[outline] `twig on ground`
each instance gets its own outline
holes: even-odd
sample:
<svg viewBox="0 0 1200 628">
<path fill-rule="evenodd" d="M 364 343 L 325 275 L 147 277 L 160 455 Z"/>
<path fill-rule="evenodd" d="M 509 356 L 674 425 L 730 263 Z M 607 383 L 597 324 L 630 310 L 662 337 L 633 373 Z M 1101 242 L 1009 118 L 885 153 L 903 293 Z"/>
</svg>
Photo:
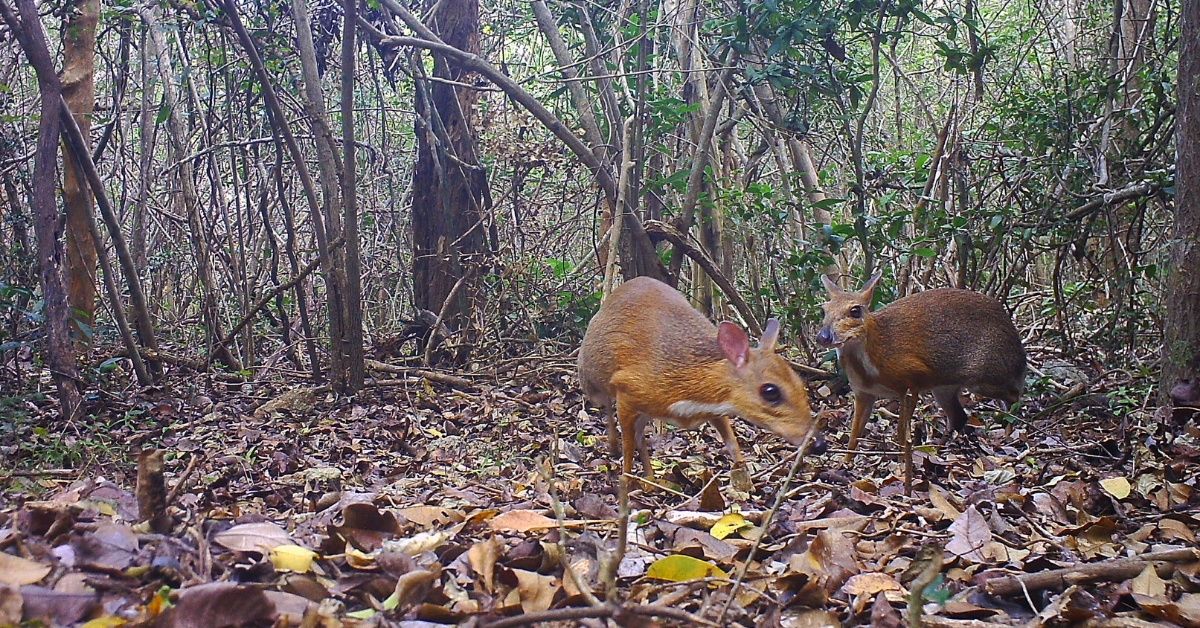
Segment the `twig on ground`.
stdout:
<svg viewBox="0 0 1200 628">
<path fill-rule="evenodd" d="M 203 457 L 198 455 L 193 454 L 187 466 L 167 495 L 166 504 L 168 507 L 175 502 L 179 494 L 187 485 Z"/>
<path fill-rule="evenodd" d="M 392 374 L 420 377 L 432 382 L 444 384 L 468 391 L 476 391 L 476 385 L 466 379 L 461 377 L 419 368 L 394 366 L 383 362 L 369 359 L 365 361 L 367 368 L 374 371 Z M 374 380 L 373 385 L 377 386 L 396 385 L 409 382 L 402 380 Z"/>
<path fill-rule="evenodd" d="M 1074 584 L 1102 581 L 1111 582 L 1134 578 L 1148 566 L 1153 564 L 1161 577 L 1168 577 L 1178 563 L 1200 561 L 1200 548 L 1181 548 L 1150 553 L 1137 557 L 1112 559 L 1093 563 L 1086 563 L 1064 568 L 997 578 L 987 581 L 983 588 L 989 595 L 998 596 L 1014 595 L 1024 590 L 1031 591 L 1065 587 Z"/>
</svg>

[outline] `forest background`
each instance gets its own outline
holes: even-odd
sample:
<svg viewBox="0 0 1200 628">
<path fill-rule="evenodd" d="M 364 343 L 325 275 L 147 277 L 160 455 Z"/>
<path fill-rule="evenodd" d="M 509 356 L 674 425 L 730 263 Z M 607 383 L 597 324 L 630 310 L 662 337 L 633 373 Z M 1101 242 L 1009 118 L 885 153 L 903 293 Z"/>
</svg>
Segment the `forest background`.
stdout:
<svg viewBox="0 0 1200 628">
<path fill-rule="evenodd" d="M 416 382 L 465 392 L 502 381 L 522 389 L 573 389 L 567 365 L 604 293 L 621 277 L 652 275 L 680 287 L 709 318 L 739 320 L 755 336 L 770 316 L 782 318 L 789 355 L 836 417 L 839 387 L 834 356 L 813 343 L 827 273 L 851 286 L 881 270 L 878 304 L 933 287 L 970 287 L 998 298 L 1014 316 L 1032 362 L 1026 420 L 1084 409 L 1101 419 L 1100 440 L 1125 453 L 1163 425 L 1182 430 L 1165 405 L 1200 401 L 1200 214 L 1199 15 L 1194 0 L 845 0 L 440 1 L 417 6 L 396 0 L 255 2 L 231 0 L 0 2 L 0 404 L 4 454 L 19 470 L 128 468 L 136 454 L 122 439 L 157 447 L 166 432 L 212 413 L 229 394 L 252 406 L 300 385 L 305 406 L 337 407 Z"/>
</svg>

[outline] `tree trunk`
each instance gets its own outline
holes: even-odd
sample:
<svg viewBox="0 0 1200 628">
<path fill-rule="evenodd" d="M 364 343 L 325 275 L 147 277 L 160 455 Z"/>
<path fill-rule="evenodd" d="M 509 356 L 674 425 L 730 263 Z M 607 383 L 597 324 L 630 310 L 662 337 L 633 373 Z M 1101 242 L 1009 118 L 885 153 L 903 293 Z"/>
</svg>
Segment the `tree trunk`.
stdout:
<svg viewBox="0 0 1200 628">
<path fill-rule="evenodd" d="M 35 151 L 31 203 L 37 247 L 37 259 L 45 304 L 47 340 L 47 362 L 58 391 L 61 417 L 69 421 L 79 418 L 82 400 L 78 384 L 74 352 L 70 336 L 70 313 L 62 275 L 63 248 L 59 236 L 61 225 L 55 194 L 56 185 L 57 149 L 62 129 L 61 103 L 62 89 L 60 79 L 53 71 L 53 64 L 33 0 L 18 0 L 19 19 L 5 0 L 0 0 L 0 11 L 37 72 L 41 109 L 37 146 Z"/>
<path fill-rule="evenodd" d="M 1182 3 L 1182 14 L 1178 79 L 1178 101 L 1176 135 L 1177 149 L 1175 216 L 1171 255 L 1171 274 L 1168 280 L 1165 301 L 1165 321 L 1163 362 L 1160 383 L 1160 400 L 1165 404 L 1172 388 L 1183 380 L 1197 382 L 1200 377 L 1200 2 L 1193 0 Z"/>
<path fill-rule="evenodd" d="M 453 330 L 463 330 L 468 326 L 487 252 L 485 216 L 486 174 L 476 155 L 477 134 L 472 119 L 478 93 L 469 88 L 455 86 L 446 81 L 469 84 L 472 80 L 460 65 L 435 54 L 433 74 L 441 81 L 418 81 L 416 88 L 416 111 L 415 132 L 419 151 L 413 181 L 413 210 L 412 225 L 414 245 L 413 279 L 415 307 L 436 313 Z M 429 18 L 432 30 L 449 45 L 473 54 L 479 53 L 479 6 L 477 0 L 448 0 L 427 5 L 437 8 Z M 460 336 L 458 360 L 466 359 L 467 339 Z M 456 294 L 451 294 L 460 279 L 465 280 Z"/>
<path fill-rule="evenodd" d="M 365 365 L 363 351 L 363 329 L 361 295 L 361 261 L 358 234 L 358 215 L 356 189 L 357 182 L 356 171 L 354 108 L 354 93 L 356 41 L 356 0 L 343 0 L 343 11 L 341 104 L 343 156 L 342 187 L 342 216 L 346 243 L 344 249 L 345 290 L 342 304 L 344 315 L 343 353 L 346 359 L 346 378 L 342 390 L 356 391 L 364 387 Z"/>
<path fill-rule="evenodd" d="M 93 239 L 91 227 L 94 220 L 92 201 L 85 178 L 76 161 L 69 154 L 69 149 L 63 145 L 63 185 L 66 216 L 65 270 L 68 302 L 73 312 L 74 327 L 81 332 L 93 326 L 96 306 L 97 268 L 97 242 Z M 99 14 L 99 0 L 71 0 L 64 6 L 62 92 L 90 149 L 91 116 L 94 110 L 94 80 L 96 33 Z M 89 343 L 90 332 L 77 335 L 77 341 Z"/>
<path fill-rule="evenodd" d="M 325 104 L 311 27 L 311 14 L 306 0 L 293 0 L 292 9 L 297 31 L 297 49 L 300 56 L 303 100 L 317 151 L 318 178 L 321 188 L 322 213 L 330 242 L 342 236 L 343 225 L 338 210 L 342 205 L 342 189 L 340 179 L 343 165 L 338 159 L 328 111 Z M 331 380 L 337 390 L 346 391 L 360 387 L 351 385 L 352 381 L 362 381 L 350 375 L 361 370 L 361 359 L 355 361 L 350 354 L 350 347 L 355 344 L 347 338 L 353 328 L 359 329 L 357 345 L 361 354 L 361 319 L 354 323 L 346 319 L 348 312 L 346 306 L 351 297 L 344 289 L 349 287 L 345 248 L 330 252 L 330 263 L 326 274 L 336 278 L 339 289 L 330 292 L 329 313 L 330 331 Z"/>
</svg>

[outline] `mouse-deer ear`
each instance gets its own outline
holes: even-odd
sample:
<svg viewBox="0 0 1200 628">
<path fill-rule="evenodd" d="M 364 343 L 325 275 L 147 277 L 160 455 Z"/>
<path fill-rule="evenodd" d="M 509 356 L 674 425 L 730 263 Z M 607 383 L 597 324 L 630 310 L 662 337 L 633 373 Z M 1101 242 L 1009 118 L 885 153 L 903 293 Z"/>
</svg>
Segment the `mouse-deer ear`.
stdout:
<svg viewBox="0 0 1200 628">
<path fill-rule="evenodd" d="M 844 292 L 844 290 L 828 275 L 821 275 L 822 283 L 825 289 L 830 296 L 835 296 Z"/>
<path fill-rule="evenodd" d="M 882 272 L 877 272 L 871 276 L 863 286 L 859 292 L 865 302 L 870 303 L 873 296 L 873 293 L 881 276 Z"/>
<path fill-rule="evenodd" d="M 777 318 L 772 318 L 767 321 L 764 331 L 759 340 L 759 349 L 769 353 L 773 353 L 779 336 L 781 327 Z"/>
<path fill-rule="evenodd" d="M 750 349 L 749 338 L 744 330 L 736 324 L 729 322 L 722 322 L 718 327 L 718 342 L 725 356 L 738 368 L 742 368 L 748 362 Z"/>
</svg>

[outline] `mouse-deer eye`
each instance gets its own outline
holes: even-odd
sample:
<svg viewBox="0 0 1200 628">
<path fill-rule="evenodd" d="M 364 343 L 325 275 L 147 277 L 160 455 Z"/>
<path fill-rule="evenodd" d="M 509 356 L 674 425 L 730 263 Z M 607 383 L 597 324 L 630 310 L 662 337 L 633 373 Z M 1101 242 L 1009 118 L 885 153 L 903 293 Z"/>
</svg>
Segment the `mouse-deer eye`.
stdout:
<svg viewBox="0 0 1200 628">
<path fill-rule="evenodd" d="M 864 311 L 862 305 L 854 305 L 849 310 L 849 316 L 857 319 L 862 318 Z"/>
<path fill-rule="evenodd" d="M 776 385 L 771 383 L 761 385 L 759 392 L 763 400 L 772 405 L 779 405 L 783 400 L 783 394 L 780 388 Z"/>
</svg>

